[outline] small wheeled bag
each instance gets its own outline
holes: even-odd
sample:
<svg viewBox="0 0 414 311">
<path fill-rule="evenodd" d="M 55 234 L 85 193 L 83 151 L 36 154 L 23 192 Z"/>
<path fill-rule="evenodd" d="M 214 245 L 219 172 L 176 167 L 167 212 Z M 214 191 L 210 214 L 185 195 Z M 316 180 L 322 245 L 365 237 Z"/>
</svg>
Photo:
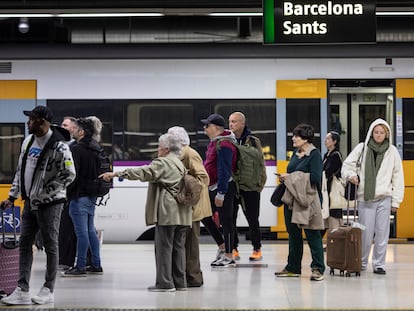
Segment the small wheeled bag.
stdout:
<svg viewBox="0 0 414 311">
<path fill-rule="evenodd" d="M 11 213 L 12 219 L 10 223 L 13 230 L 13 237 L 6 237 L 5 232 L 5 210 L 1 209 L 0 210 L 2 214 L 1 217 L 1 224 L 2 238 L 0 246 L 0 295 L 8 294 L 7 295 L 11 294 L 16 287 L 19 276 L 19 246 L 16 233 L 17 222 L 15 220 L 15 208 L 13 205 L 11 208 L 12 212 Z"/>
<path fill-rule="evenodd" d="M 355 200 L 354 209 L 354 222 L 350 225 L 349 218 L 350 200 L 350 190 L 347 195 L 348 202 L 347 207 L 347 221 L 346 225 L 328 231 L 327 240 L 327 264 L 330 268 L 330 274 L 333 275 L 335 269 L 339 270 L 340 275 L 350 276 L 354 272 L 356 276 L 360 276 L 362 265 L 361 234 L 362 236 L 361 228 L 362 226 L 356 222 L 356 210 L 357 202 L 356 197 L 352 198 Z"/>
</svg>

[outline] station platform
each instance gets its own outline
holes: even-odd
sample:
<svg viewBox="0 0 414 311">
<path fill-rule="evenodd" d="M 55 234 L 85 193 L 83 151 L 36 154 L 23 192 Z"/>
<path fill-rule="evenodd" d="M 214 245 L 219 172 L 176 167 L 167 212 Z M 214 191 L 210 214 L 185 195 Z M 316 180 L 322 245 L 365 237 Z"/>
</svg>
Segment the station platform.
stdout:
<svg viewBox="0 0 414 311">
<path fill-rule="evenodd" d="M 333 277 L 329 273 L 329 267 L 325 273 L 325 280 L 320 282 L 310 281 L 310 257 L 309 248 L 305 244 L 304 252 L 302 276 L 298 278 L 276 278 L 273 273 L 283 268 L 286 261 L 288 248 L 287 242 L 273 242 L 265 241 L 263 247 L 263 259 L 257 266 L 249 264 L 248 257 L 251 252 L 251 246 L 247 243 L 239 246 L 241 258 L 239 267 L 225 268 L 211 268 L 210 263 L 215 256 L 216 246 L 212 244 L 201 244 L 201 261 L 204 278 L 204 286 L 183 291 L 154 293 L 147 290 L 148 286 L 154 285 L 155 273 L 154 248 L 152 242 L 129 244 L 102 244 L 102 253 L 103 275 L 90 275 L 80 278 L 57 277 L 55 293 L 55 303 L 48 305 L 35 305 L 20 307 L 0 306 L 0 310 L 32 309 L 37 310 L 214 310 L 392 310 L 414 310 L 413 280 L 414 276 L 414 244 L 390 244 L 388 248 L 386 276 L 374 274 L 370 268 L 358 277 L 354 276 L 348 277 L 340 276 L 337 272 Z M 31 294 L 36 294 L 43 282 L 45 262 L 45 253 L 36 250 L 31 281 Z"/>
</svg>

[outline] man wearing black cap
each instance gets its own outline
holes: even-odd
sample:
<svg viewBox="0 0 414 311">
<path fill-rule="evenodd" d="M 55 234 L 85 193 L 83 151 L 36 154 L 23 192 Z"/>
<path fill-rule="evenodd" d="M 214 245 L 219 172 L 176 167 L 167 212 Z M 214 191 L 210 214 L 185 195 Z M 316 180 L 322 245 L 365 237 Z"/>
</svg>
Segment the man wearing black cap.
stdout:
<svg viewBox="0 0 414 311">
<path fill-rule="evenodd" d="M 60 218 L 63 207 L 66 200 L 66 188 L 73 180 L 76 174 L 71 152 L 68 146 L 63 141 L 71 139 L 69 133 L 63 128 L 51 126 L 53 115 L 51 110 L 44 106 L 38 106 L 32 110 L 22 112 L 29 117 L 28 126 L 29 136 L 23 141 L 18 166 L 8 198 L 1 203 L 2 208 L 10 207 L 20 195 L 24 201 L 24 208 L 22 216 L 22 224 L 19 245 L 19 278 L 17 287 L 11 295 L 2 299 L 2 303 L 10 305 L 24 305 L 34 303 L 39 304 L 52 303 L 54 299 L 54 288 L 58 263 L 58 238 Z M 30 298 L 29 285 L 33 256 L 32 245 L 39 230 L 42 237 L 47 258 L 45 282 L 37 295 Z"/>
<path fill-rule="evenodd" d="M 235 262 L 232 258 L 232 249 L 234 241 L 233 207 L 236 191 L 236 187 L 235 183 L 232 179 L 232 172 L 234 172 L 236 167 L 237 151 L 235 146 L 230 140 L 236 141 L 233 132 L 224 129 L 225 125 L 225 120 L 220 114 L 212 114 L 206 119 L 201 120 L 204 126 L 205 134 L 210 138 L 210 142 L 207 148 L 205 166 L 210 179 L 209 189 L 212 206 L 216 207 L 219 213 L 220 220 L 223 230 L 225 251 L 218 251 L 216 260 L 210 264 L 214 267 L 224 267 L 235 266 Z M 219 148 L 216 147 L 219 140 Z"/>
</svg>

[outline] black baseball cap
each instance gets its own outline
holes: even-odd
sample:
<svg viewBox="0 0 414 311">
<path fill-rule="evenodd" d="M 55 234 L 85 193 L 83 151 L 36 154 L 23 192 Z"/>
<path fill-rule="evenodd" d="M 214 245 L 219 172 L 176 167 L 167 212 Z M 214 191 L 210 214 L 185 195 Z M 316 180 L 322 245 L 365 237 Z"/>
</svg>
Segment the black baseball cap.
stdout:
<svg viewBox="0 0 414 311">
<path fill-rule="evenodd" d="M 210 124 L 219 125 L 217 126 L 225 127 L 225 121 L 223 117 L 219 114 L 212 114 L 206 119 L 202 119 L 201 122 L 202 123 L 205 125 Z"/>
<path fill-rule="evenodd" d="M 33 110 L 29 111 L 23 111 L 24 115 L 28 116 L 29 117 L 42 118 L 49 122 L 51 122 L 53 118 L 53 114 L 51 110 L 48 107 L 44 106 L 36 106 Z"/>
</svg>

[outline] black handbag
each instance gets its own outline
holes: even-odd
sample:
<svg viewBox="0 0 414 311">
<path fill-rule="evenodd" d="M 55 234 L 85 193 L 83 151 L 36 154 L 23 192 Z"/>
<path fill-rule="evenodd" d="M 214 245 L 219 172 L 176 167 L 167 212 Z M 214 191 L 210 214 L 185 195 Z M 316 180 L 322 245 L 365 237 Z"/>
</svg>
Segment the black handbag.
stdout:
<svg viewBox="0 0 414 311">
<path fill-rule="evenodd" d="M 282 206 L 284 203 L 283 201 L 282 203 L 282 198 L 286 189 L 286 187 L 284 183 L 280 183 L 275 189 L 272 195 L 270 200 L 272 204 L 278 207 Z"/>
</svg>

